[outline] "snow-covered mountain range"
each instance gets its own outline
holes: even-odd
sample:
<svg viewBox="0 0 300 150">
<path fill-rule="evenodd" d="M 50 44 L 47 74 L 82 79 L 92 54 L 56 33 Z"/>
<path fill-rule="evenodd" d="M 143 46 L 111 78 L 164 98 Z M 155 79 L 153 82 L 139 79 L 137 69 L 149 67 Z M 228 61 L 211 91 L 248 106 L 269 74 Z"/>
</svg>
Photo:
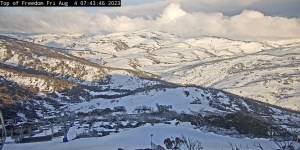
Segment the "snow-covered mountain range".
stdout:
<svg viewBox="0 0 300 150">
<path fill-rule="evenodd" d="M 105 35 L 80 35 L 46 34 L 31 35 L 21 34 L 5 34 L 11 37 L 51 47 L 58 48 L 65 52 L 67 56 L 81 58 L 93 63 L 110 68 L 127 69 L 152 75 L 165 81 L 183 85 L 194 85 L 219 89 L 238 95 L 286 108 L 296 110 L 300 110 L 300 51 L 300 39 L 294 39 L 270 41 L 245 41 L 233 40 L 219 37 L 203 36 L 192 38 L 185 38 L 161 32 L 138 31 L 136 32 L 120 33 Z M 88 81 L 94 78 L 95 72 L 93 72 L 82 75 L 82 79 L 90 78 Z"/>
<path fill-rule="evenodd" d="M 260 41 L 240 41 L 217 37 L 205 36 L 193 38 L 185 38 L 161 32 L 138 31 L 129 33 L 120 33 L 105 35 L 69 35 L 47 34 L 30 35 L 26 34 L 1 34 L 0 39 L 0 107 L 5 118 L 13 119 L 19 123 L 47 120 L 51 120 L 55 127 L 65 126 L 67 122 L 57 121 L 69 115 L 69 122 L 76 123 L 68 132 L 74 140 L 87 132 L 93 132 L 93 136 L 99 137 L 106 136 L 110 133 L 140 130 L 142 125 L 146 128 L 157 125 L 165 128 L 177 126 L 181 122 L 190 132 L 200 128 L 200 133 L 209 131 L 221 135 L 257 137 L 269 138 L 274 135 L 284 137 L 294 135 L 290 129 L 299 128 L 300 84 L 300 40 Z"/>
</svg>

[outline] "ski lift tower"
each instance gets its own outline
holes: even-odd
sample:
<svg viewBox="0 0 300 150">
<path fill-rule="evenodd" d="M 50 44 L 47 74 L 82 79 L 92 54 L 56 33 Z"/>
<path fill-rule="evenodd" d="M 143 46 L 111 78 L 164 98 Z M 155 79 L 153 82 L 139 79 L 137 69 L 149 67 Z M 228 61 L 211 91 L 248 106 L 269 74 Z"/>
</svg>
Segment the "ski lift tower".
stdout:
<svg viewBox="0 0 300 150">
<path fill-rule="evenodd" d="M 2 150 L 4 146 L 7 135 L 6 127 L 5 126 L 4 120 L 1 109 L 0 111 L 0 118 L 1 128 L 2 132 L 0 140 L 0 150 Z"/>
</svg>

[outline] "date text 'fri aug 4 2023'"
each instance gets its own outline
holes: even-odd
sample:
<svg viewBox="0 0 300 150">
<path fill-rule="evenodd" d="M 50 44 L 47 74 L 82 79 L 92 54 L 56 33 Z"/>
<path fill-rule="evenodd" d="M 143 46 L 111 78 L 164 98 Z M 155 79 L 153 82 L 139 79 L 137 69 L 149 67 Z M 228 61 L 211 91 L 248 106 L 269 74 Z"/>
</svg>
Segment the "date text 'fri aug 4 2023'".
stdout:
<svg viewBox="0 0 300 150">
<path fill-rule="evenodd" d="M 23 0 L 16 0 L 10 1 L 0 0 L 0 7 L 120 7 L 121 5 L 121 0 L 37 0 L 33 1 Z"/>
</svg>

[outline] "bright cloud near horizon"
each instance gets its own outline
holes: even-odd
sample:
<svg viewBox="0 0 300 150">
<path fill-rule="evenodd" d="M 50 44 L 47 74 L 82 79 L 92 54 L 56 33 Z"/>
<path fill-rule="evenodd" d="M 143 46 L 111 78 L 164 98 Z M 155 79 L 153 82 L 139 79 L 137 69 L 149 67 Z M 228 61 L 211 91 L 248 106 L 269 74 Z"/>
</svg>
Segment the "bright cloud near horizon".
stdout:
<svg viewBox="0 0 300 150">
<path fill-rule="evenodd" d="M 300 0 L 203 0 L 151 0 L 144 2 L 137 0 L 122 0 L 122 7 L 114 8 L 0 8 L 0 31 L 5 32 L 40 33 L 83 33 L 103 34 L 119 32 L 127 32 L 140 30 L 161 31 L 188 37 L 195 37 L 203 35 L 221 36 L 238 39 L 287 38 L 300 38 Z"/>
</svg>

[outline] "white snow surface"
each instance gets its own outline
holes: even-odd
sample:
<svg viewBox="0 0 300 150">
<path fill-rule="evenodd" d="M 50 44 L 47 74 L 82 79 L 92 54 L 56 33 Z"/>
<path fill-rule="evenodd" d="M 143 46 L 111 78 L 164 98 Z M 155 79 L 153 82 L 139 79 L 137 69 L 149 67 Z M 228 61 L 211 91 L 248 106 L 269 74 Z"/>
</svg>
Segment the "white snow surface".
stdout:
<svg viewBox="0 0 300 150">
<path fill-rule="evenodd" d="M 213 133 L 206 133 L 196 129 L 193 129 L 194 127 L 188 123 L 180 123 L 176 128 L 174 120 L 173 122 L 172 120 L 171 125 L 161 124 L 156 124 L 152 126 L 148 124 L 135 129 L 128 129 L 128 130 L 102 137 L 96 138 L 87 138 L 72 140 L 66 143 L 62 143 L 62 138 L 56 138 L 51 141 L 47 142 L 34 143 L 22 144 L 17 144 L 9 143 L 4 146 L 4 150 L 63 150 L 67 149 L 78 150 L 115 150 L 119 148 L 122 148 L 126 150 L 131 150 L 141 148 L 150 148 L 150 135 L 153 134 L 153 143 L 159 145 L 164 146 L 163 142 L 165 138 L 176 137 L 180 137 L 183 135 L 187 137 L 192 139 L 201 141 L 204 148 L 208 150 L 213 150 L 230 149 L 229 142 L 235 144 L 244 148 L 248 147 L 251 149 L 256 149 L 253 145 L 254 142 L 258 142 L 266 149 L 272 149 L 276 147 L 275 143 L 266 139 L 233 138 L 233 137 L 217 135 Z"/>
<path fill-rule="evenodd" d="M 152 90 L 148 92 L 141 93 L 137 93 L 137 94 L 119 98 L 111 100 L 103 99 L 92 99 L 91 101 L 74 104 L 69 106 L 70 110 L 76 112 L 89 112 L 96 108 L 101 109 L 110 108 L 112 109 L 117 106 L 125 106 L 127 112 L 131 113 L 139 106 L 145 105 L 149 107 L 156 108 L 156 103 L 160 105 L 172 105 L 172 109 L 178 112 L 182 111 L 188 113 L 192 110 L 195 111 L 217 112 L 221 110 L 219 110 L 210 106 L 208 101 L 200 95 L 203 94 L 206 96 L 211 97 L 210 93 L 204 94 L 203 91 L 195 88 L 177 88 L 175 89 L 168 89 L 165 91 L 160 91 Z M 228 99 L 229 98 L 225 97 L 221 99 L 221 103 L 228 104 Z M 196 100 L 197 98 L 201 100 L 201 104 L 189 104 Z M 184 91 L 189 91 L 190 95 L 187 97 L 184 93 Z M 227 109 L 235 109 L 235 107 Z"/>
<path fill-rule="evenodd" d="M 20 36 L 10 34 L 9 36 L 43 45 L 66 49 L 68 53 L 109 67 L 124 68 L 153 73 L 160 76 L 164 80 L 175 83 L 182 84 L 191 84 L 220 89 L 239 95 L 251 98 L 272 104 L 296 110 L 300 110 L 300 103 L 299 99 L 300 95 L 300 54 L 300 39 L 288 39 L 268 41 L 241 41 L 209 36 L 201 36 L 188 39 L 161 32 L 139 31 L 134 32 L 127 32 L 104 35 L 85 35 L 43 34 Z M 12 58 L 10 63 L 15 63 L 16 60 Z M 89 82 L 91 80 L 88 75 L 86 78 Z"/>
</svg>

